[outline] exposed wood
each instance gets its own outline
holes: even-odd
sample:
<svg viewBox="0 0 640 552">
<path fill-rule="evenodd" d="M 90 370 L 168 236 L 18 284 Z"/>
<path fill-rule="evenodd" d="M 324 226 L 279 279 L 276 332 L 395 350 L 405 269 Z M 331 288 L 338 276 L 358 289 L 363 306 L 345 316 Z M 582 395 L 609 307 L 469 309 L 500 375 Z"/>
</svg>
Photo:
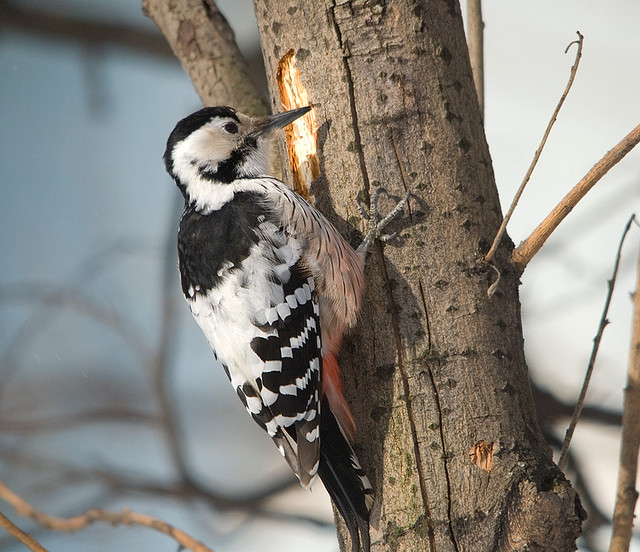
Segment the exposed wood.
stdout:
<svg viewBox="0 0 640 552">
<path fill-rule="evenodd" d="M 286 127 L 285 132 L 287 154 L 292 173 L 293 183 L 293 189 L 305 199 L 310 200 L 310 189 L 312 182 L 320 176 L 320 170 L 317 152 L 317 122 L 313 108 L 309 112 Z M 287 111 L 308 106 L 309 102 L 308 94 L 300 80 L 300 74 L 296 66 L 295 52 L 291 50 L 282 57 L 278 66 L 276 77 L 282 109 Z"/>
</svg>

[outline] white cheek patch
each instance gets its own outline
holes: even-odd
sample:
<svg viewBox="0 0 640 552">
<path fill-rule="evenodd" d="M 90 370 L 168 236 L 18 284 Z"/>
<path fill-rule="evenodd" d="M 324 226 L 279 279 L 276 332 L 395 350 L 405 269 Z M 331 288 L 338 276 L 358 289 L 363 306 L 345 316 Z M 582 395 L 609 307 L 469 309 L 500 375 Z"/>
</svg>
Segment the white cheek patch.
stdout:
<svg viewBox="0 0 640 552">
<path fill-rule="evenodd" d="M 208 126 L 204 126 L 194 132 L 175 146 L 172 153 L 173 171 L 180 182 L 185 186 L 187 195 L 195 204 L 197 210 L 207 213 L 218 209 L 233 198 L 233 190 L 227 185 L 218 183 L 202 177 L 203 170 L 215 173 L 220 162 L 228 158 L 237 145 L 232 135 L 225 135 L 223 131 Z M 226 122 L 232 119 L 220 121 Z"/>
</svg>

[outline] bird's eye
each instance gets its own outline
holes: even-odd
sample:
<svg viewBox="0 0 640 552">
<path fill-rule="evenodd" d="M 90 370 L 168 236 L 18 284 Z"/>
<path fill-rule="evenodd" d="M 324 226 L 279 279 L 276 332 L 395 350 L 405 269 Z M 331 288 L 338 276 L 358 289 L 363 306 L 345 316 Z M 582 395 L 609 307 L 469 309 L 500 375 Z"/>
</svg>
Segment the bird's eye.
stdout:
<svg viewBox="0 0 640 552">
<path fill-rule="evenodd" d="M 238 127 L 236 123 L 232 122 L 228 122 L 224 124 L 222 128 L 227 132 L 230 134 L 236 134 L 238 131 Z"/>
</svg>

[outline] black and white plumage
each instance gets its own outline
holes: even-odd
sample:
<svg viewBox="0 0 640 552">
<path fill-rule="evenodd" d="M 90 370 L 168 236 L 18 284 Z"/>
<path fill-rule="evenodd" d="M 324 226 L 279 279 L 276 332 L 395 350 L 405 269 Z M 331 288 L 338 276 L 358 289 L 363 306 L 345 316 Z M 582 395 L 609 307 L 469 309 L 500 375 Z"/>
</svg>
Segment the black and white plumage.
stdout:
<svg viewBox="0 0 640 552">
<path fill-rule="evenodd" d="M 350 530 L 354 551 L 369 549 L 369 514 L 373 499 L 372 488 L 350 444 L 355 428 L 353 417 L 344 398 L 336 358 L 344 331 L 356 322 L 364 286 L 363 257 L 352 248 L 322 214 L 278 180 L 268 175 L 268 141 L 272 130 L 286 126 L 311 109 L 303 108 L 254 120 L 225 106 L 202 109 L 179 122 L 169 137 L 163 161 L 185 198 L 185 207 L 180 224 L 178 246 L 182 290 L 196 320 L 250 415 L 270 436 L 303 486 L 308 487 L 319 475 Z"/>
</svg>

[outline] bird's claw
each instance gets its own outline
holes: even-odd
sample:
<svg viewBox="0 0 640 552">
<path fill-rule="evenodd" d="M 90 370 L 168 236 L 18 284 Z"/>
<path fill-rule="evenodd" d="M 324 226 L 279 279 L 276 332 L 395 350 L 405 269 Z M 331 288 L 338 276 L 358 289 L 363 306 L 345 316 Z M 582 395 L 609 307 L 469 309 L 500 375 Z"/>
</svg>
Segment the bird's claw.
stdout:
<svg viewBox="0 0 640 552">
<path fill-rule="evenodd" d="M 371 196 L 370 200 L 369 209 L 367 209 L 359 197 L 356 201 L 357 207 L 363 218 L 367 219 L 369 226 L 369 231 L 356 251 L 362 254 L 365 254 L 370 244 L 377 239 L 385 243 L 396 237 L 396 233 L 388 234 L 382 234 L 383 229 L 402 212 L 410 197 L 411 193 L 407 192 L 405 195 L 387 215 L 382 218 L 378 210 L 378 205 L 381 194 L 388 192 L 383 188 L 377 188 Z"/>
</svg>

